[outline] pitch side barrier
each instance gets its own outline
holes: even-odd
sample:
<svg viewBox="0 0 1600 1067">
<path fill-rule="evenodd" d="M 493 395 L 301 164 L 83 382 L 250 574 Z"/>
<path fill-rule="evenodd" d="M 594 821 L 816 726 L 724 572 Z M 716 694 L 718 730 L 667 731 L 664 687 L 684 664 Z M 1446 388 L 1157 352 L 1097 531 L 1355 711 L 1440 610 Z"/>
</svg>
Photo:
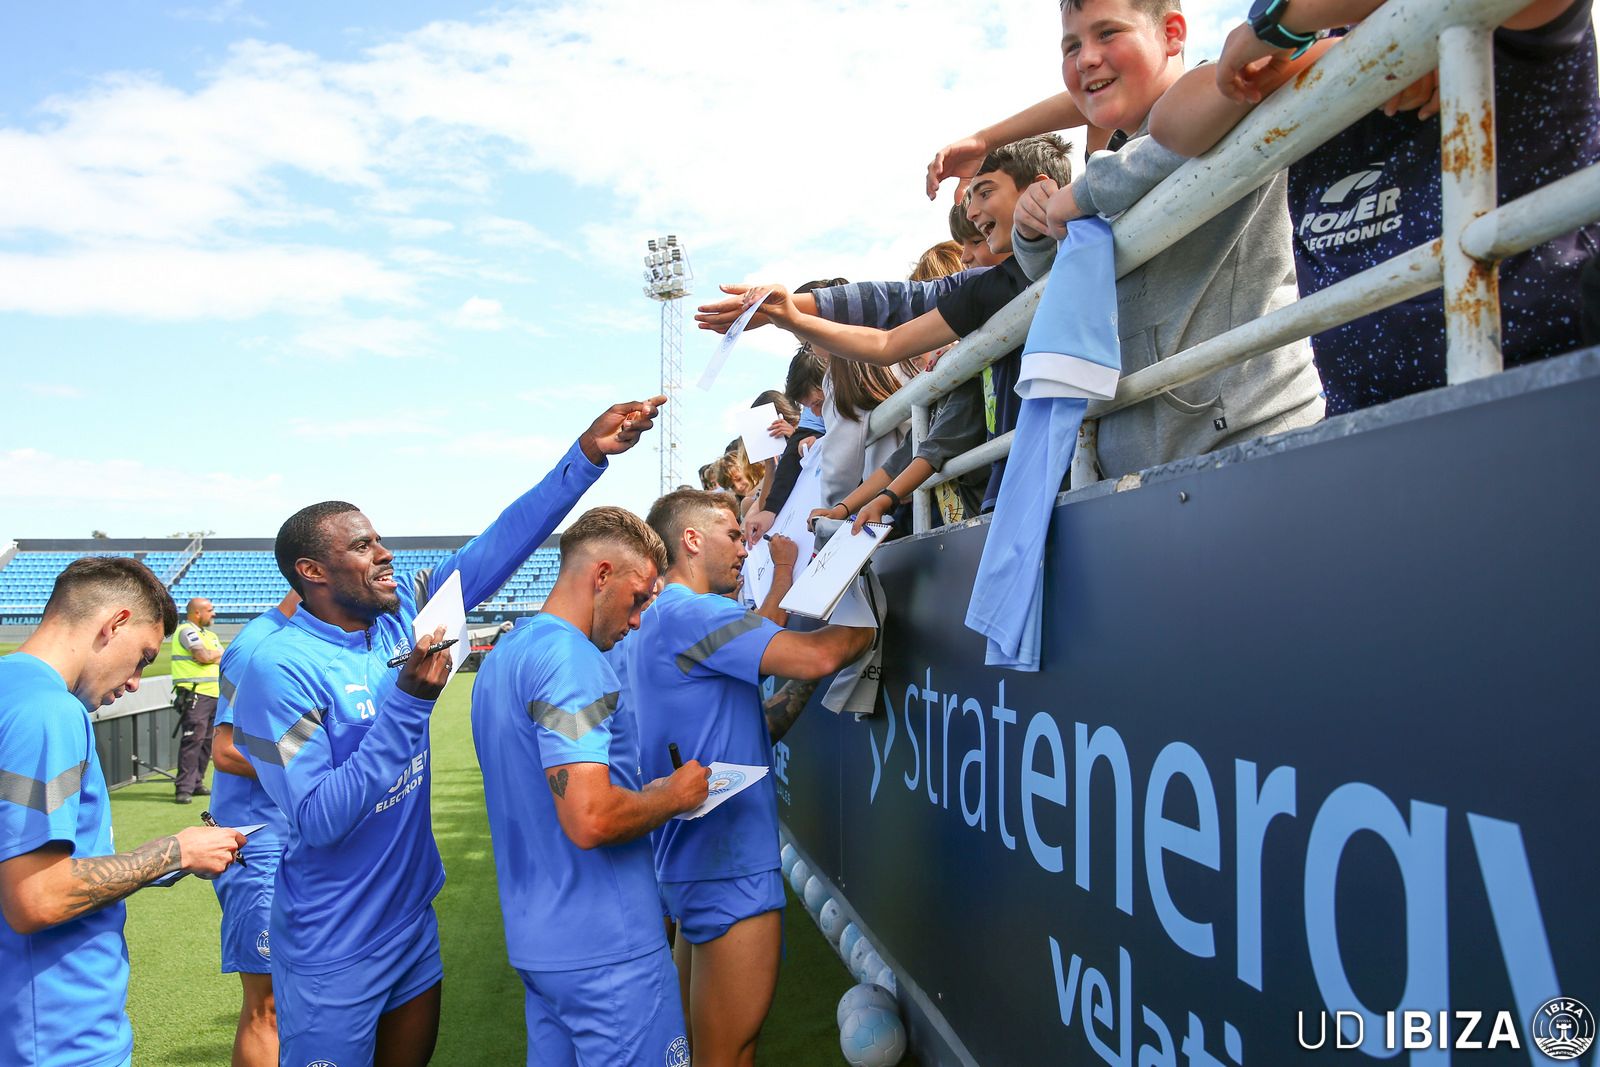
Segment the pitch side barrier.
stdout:
<svg viewBox="0 0 1600 1067">
<path fill-rule="evenodd" d="M 1146 471 L 1136 489 L 1103 481 L 1058 500 L 1045 564 L 1041 669 L 1033 674 L 984 665 L 984 640 L 962 622 L 989 526 L 985 519 L 888 543 L 872 562 L 892 606 L 883 639 L 882 710 L 861 720 L 811 706 L 774 749 L 773 779 L 788 838 L 892 970 L 921 1063 L 1174 1065 L 1551 1064 L 1536 1043 L 1552 1036 L 1551 1003 L 1600 1003 L 1600 849 L 1600 715 L 1600 628 L 1593 459 L 1600 449 L 1600 349 L 1588 349 Z"/>
<path fill-rule="evenodd" d="M 1182 166 L 1113 224 L 1118 277 L 1126 275 L 1432 69 L 1439 69 L 1442 137 L 1442 237 L 1121 379 L 1113 400 L 1090 403 L 1073 464 L 1073 487 L 1095 481 L 1097 417 L 1152 399 L 1162 392 L 1442 286 L 1445 291 L 1448 381 L 1453 385 L 1502 370 L 1497 262 L 1600 218 L 1600 167 L 1590 167 L 1496 208 L 1492 28 L 1526 5 L 1526 0 L 1389 0 L 1310 69 L 1269 97 L 1209 153 Z M 1029 328 L 1045 282 L 1041 279 L 939 362 L 875 410 L 869 422 L 870 435 L 878 438 L 910 419 L 913 439 L 919 442 L 928 425 L 928 407 L 1016 346 Z M 930 489 L 1009 455 L 1013 435 L 1008 433 L 949 461 L 914 497 L 914 528 L 918 533 L 931 527 Z"/>
</svg>

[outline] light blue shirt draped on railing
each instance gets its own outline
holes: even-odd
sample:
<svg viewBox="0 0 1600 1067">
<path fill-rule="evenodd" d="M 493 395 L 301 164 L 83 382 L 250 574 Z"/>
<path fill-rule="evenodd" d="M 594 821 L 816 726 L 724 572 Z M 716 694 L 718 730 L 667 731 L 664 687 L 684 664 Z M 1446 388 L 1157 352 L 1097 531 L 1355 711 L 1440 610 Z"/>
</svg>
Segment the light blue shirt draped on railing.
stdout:
<svg viewBox="0 0 1600 1067">
<path fill-rule="evenodd" d="M 975 580 L 965 625 L 988 637 L 986 664 L 1038 671 L 1043 597 L 1044 551 L 1055 500 L 1070 465 L 1088 400 L 1114 396 L 1121 368 L 1113 244 L 1109 223 L 1097 217 L 1072 222 L 1062 243 L 1027 339 L 1017 391 L 1023 400 L 1009 460 Z"/>
</svg>

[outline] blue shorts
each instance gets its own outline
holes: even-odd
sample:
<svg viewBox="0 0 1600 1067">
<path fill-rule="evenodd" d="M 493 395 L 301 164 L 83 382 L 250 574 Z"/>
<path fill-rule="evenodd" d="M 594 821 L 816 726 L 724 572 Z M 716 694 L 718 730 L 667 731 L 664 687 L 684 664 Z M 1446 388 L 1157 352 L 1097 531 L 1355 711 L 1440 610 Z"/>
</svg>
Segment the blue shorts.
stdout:
<svg viewBox="0 0 1600 1067">
<path fill-rule="evenodd" d="M 775 910 L 781 911 L 785 905 L 784 884 L 780 869 L 774 869 L 756 874 L 727 879 L 660 883 L 661 892 L 671 914 L 678 922 L 679 934 L 692 944 L 700 944 L 723 936 L 732 925 L 744 919 Z"/>
<path fill-rule="evenodd" d="M 338 970 L 317 974 L 292 972 L 280 961 L 274 961 L 272 972 L 280 1043 L 279 1064 L 301 1065 L 322 1062 L 341 1065 L 370 1064 L 374 1059 L 379 1016 L 408 1002 L 443 980 L 437 923 L 433 908 L 429 905 L 420 918 L 364 958 Z"/>
<path fill-rule="evenodd" d="M 246 857 L 248 866 L 233 864 L 212 883 L 221 907 L 221 973 L 271 974 L 269 929 L 276 872 L 282 853 L 276 849 L 251 849 Z"/>
<path fill-rule="evenodd" d="M 689 1057 L 677 973 L 669 950 L 663 942 L 660 948 L 636 959 L 570 971 L 517 971 L 525 986 L 525 1013 L 528 1038 L 527 1067 L 609 1067 L 616 1064 L 643 1067 L 688 1067 Z"/>
</svg>

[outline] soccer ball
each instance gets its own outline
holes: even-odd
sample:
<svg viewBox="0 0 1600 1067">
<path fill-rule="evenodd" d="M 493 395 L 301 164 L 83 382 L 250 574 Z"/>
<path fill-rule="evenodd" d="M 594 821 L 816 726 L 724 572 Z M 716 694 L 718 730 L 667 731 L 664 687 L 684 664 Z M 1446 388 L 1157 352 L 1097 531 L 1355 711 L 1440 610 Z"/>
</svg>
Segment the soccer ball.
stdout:
<svg viewBox="0 0 1600 1067">
<path fill-rule="evenodd" d="M 804 884 L 803 899 L 807 909 L 814 917 L 819 916 L 822 906 L 831 899 L 826 885 L 817 876 L 813 876 Z"/>
<path fill-rule="evenodd" d="M 874 980 L 875 984 L 886 989 L 892 994 L 897 993 L 897 982 L 894 972 L 889 966 L 885 965 L 880 970 Z"/>
<path fill-rule="evenodd" d="M 811 878 L 811 872 L 807 863 L 803 860 L 798 860 L 792 868 L 789 877 L 789 884 L 797 896 L 803 896 L 805 884 Z"/>
<path fill-rule="evenodd" d="M 897 1011 L 897 1003 L 894 997 L 887 989 L 871 984 L 858 984 L 846 991 L 836 1007 L 836 1023 L 842 1027 L 846 1018 L 855 1011 L 868 1006 L 876 1006 L 892 1011 Z"/>
<path fill-rule="evenodd" d="M 838 943 L 838 949 L 841 957 L 847 964 L 855 945 L 862 937 L 861 930 L 851 921 L 846 924 L 840 935 Z"/>
<path fill-rule="evenodd" d="M 903 1025 L 895 1012 L 876 1005 L 870 1005 L 856 1010 L 846 1017 L 840 1032 L 840 1048 L 846 1061 L 853 1067 L 893 1067 L 901 1061 L 906 1048 L 906 1037 Z"/>
<path fill-rule="evenodd" d="M 861 982 L 873 982 L 880 971 L 884 968 L 885 964 L 877 952 L 869 947 L 868 951 L 862 955 L 857 968 L 853 973 L 857 980 Z"/>
<path fill-rule="evenodd" d="M 857 981 L 863 981 L 863 963 L 869 955 L 876 956 L 874 948 L 863 936 L 853 946 L 847 959 L 847 968 Z M 877 970 L 882 966 L 881 962 L 868 973 L 869 977 L 876 974 Z"/>
<path fill-rule="evenodd" d="M 782 875 L 787 879 L 791 872 L 793 867 L 799 860 L 799 855 L 793 845 L 785 844 L 780 853 Z"/>
<path fill-rule="evenodd" d="M 837 900 L 831 899 L 823 904 L 818 917 L 818 925 L 825 937 L 831 945 L 837 946 L 840 936 L 846 923 L 846 919 L 843 911 Z"/>
</svg>

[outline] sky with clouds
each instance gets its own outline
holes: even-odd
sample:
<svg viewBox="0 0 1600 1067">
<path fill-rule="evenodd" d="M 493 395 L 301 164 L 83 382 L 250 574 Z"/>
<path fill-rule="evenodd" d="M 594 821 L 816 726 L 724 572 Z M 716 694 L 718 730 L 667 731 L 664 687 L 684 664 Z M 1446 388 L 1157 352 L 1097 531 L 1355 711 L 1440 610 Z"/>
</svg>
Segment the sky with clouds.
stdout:
<svg viewBox="0 0 1600 1067">
<path fill-rule="evenodd" d="M 295 507 L 331 496 L 358 502 L 388 534 L 472 533 L 537 478 L 605 404 L 656 392 L 658 308 L 641 291 L 646 238 L 678 233 L 698 276 L 686 312 L 725 280 L 903 277 L 921 250 L 946 237 L 947 199 L 931 205 L 921 194 L 924 166 L 938 146 L 1060 89 L 1057 8 L 1040 0 L 794 0 L 746 5 L 598 0 L 520 4 L 224 0 L 176 6 L 130 0 L 62 0 L 0 6 L 0 420 L 0 542 L 12 537 L 151 536 L 204 528 L 223 536 L 269 536 Z M 716 342 L 687 323 L 681 408 L 685 481 L 731 437 L 731 413 L 780 383 L 793 343 L 773 329 L 752 332 L 709 392 L 692 387 Z M 647 508 L 659 480 L 654 441 L 619 459 L 583 502 Z M 1245 0 L 1187 0 L 1191 59 L 1213 56 Z"/>
</svg>

